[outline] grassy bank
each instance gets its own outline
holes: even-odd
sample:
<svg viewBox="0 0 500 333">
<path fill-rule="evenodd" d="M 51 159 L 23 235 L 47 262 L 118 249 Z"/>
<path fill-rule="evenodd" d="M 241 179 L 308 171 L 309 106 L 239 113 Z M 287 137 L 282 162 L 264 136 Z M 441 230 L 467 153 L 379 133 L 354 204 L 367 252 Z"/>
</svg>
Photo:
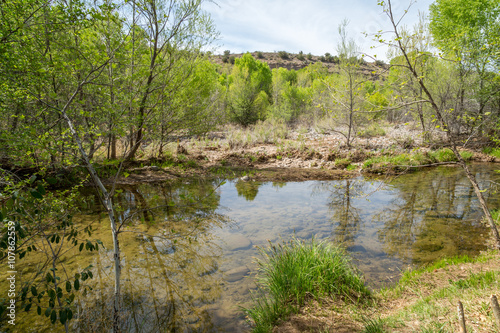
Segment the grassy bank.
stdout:
<svg viewBox="0 0 500 333">
<path fill-rule="evenodd" d="M 260 250 L 264 258 L 259 262 L 258 283 L 259 291 L 255 299 L 255 307 L 246 310 L 254 325 L 254 332 L 270 332 L 275 324 L 282 320 L 286 320 L 289 315 L 296 313 L 304 306 L 306 302 L 312 299 L 319 301 L 326 297 L 342 299 L 353 304 L 362 302 L 370 296 L 370 291 L 365 287 L 363 279 L 352 267 L 344 251 L 325 242 L 312 241 L 307 243 L 294 239 L 287 243 L 275 245 L 271 244 L 269 248 Z"/>
<path fill-rule="evenodd" d="M 262 250 L 263 258 L 259 263 L 258 283 L 259 291 L 254 300 L 254 307 L 246 311 L 254 326 L 254 332 L 361 332 L 366 333 L 389 332 L 436 332 L 449 333 L 459 331 L 457 305 L 459 300 L 463 303 L 468 332 L 498 332 L 490 302 L 490 295 L 495 294 L 499 297 L 500 281 L 499 253 L 495 251 L 486 252 L 474 258 L 466 256 L 443 259 L 419 269 L 405 271 L 396 286 L 372 292 L 365 287 L 360 277 L 350 265 L 343 251 L 326 243 L 293 241 L 280 245 L 271 245 L 268 249 Z"/>
<path fill-rule="evenodd" d="M 447 148 L 437 150 L 435 151 L 430 151 L 410 153 L 406 153 L 394 155 L 379 156 L 367 159 L 363 164 L 363 170 L 367 172 L 376 173 L 395 173 L 407 171 L 421 167 L 441 163 L 452 163 L 457 161 L 457 159 L 453 152 Z M 468 151 L 462 151 L 460 154 L 465 161 L 472 160 L 473 154 Z"/>
</svg>

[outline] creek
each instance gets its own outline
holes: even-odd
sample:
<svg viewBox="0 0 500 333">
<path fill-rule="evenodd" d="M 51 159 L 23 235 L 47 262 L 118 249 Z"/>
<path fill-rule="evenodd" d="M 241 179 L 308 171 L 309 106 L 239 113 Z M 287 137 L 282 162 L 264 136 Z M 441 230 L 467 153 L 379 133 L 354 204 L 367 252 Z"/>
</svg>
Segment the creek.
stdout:
<svg viewBox="0 0 500 333">
<path fill-rule="evenodd" d="M 272 182 L 263 183 L 238 180 L 183 181 L 175 184 L 126 186 L 120 188 L 116 198 L 120 220 L 124 225 L 120 240 L 122 248 L 122 287 L 124 310 L 122 321 L 126 332 L 248 332 L 250 328 L 240 307 L 249 307 L 252 303 L 252 293 L 255 289 L 256 258 L 262 258 L 258 249 L 279 242 L 288 241 L 293 237 L 304 240 L 315 239 L 334 243 L 346 248 L 354 264 L 363 274 L 369 286 L 376 288 L 396 283 L 403 270 L 420 266 L 448 256 L 465 255 L 475 256 L 484 249 L 491 232 L 481 220 L 482 214 L 472 189 L 462 170 L 456 167 L 438 167 L 396 177 L 366 178 L 362 176 L 338 181 Z M 102 331 L 110 322 L 113 280 L 112 247 L 108 222 L 97 200 L 90 190 L 82 193 L 82 215 L 75 218 L 81 223 L 92 223 L 95 231 L 92 237 L 102 240 L 105 246 L 96 253 L 69 252 L 64 259 L 69 268 L 93 265 L 94 278 L 89 282 L 93 289 L 78 299 L 77 319 L 73 323 L 75 330 L 83 332 Z M 490 188 L 497 166 L 490 164 L 476 164 L 472 167 L 492 209 L 500 208 L 500 196 Z M 45 331 L 46 318 L 39 318 L 38 331 Z"/>
</svg>

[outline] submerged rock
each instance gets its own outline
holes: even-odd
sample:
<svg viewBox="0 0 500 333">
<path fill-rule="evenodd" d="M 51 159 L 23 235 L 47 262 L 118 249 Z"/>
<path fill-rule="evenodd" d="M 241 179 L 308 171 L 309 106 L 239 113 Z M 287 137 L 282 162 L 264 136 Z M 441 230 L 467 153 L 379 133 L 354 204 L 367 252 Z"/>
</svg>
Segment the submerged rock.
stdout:
<svg viewBox="0 0 500 333">
<path fill-rule="evenodd" d="M 241 234 L 227 234 L 227 235 L 224 239 L 226 249 L 230 251 L 243 250 L 250 248 L 252 246 L 252 242 L 246 237 Z"/>
<path fill-rule="evenodd" d="M 240 280 L 244 278 L 250 271 L 247 266 L 242 266 L 230 270 L 225 273 L 225 280 L 228 282 L 235 282 Z"/>
</svg>

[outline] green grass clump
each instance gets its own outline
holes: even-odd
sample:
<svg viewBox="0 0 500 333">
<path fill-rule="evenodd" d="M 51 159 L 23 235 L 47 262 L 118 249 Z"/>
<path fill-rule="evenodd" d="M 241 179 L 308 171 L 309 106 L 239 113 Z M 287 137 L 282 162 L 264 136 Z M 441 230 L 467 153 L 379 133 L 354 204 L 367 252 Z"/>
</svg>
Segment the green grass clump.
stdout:
<svg viewBox="0 0 500 333">
<path fill-rule="evenodd" d="M 457 161 L 457 159 L 455 155 L 451 149 L 446 148 L 435 151 L 433 151 L 429 152 L 429 157 L 435 162 L 453 162 Z M 465 161 L 469 161 L 472 157 L 473 155 L 471 152 L 467 151 L 463 151 L 459 153 Z"/>
<path fill-rule="evenodd" d="M 343 158 L 339 159 L 336 159 L 335 161 L 335 165 L 337 168 L 344 169 L 349 167 L 351 163 L 351 160 L 347 158 Z"/>
<path fill-rule="evenodd" d="M 386 134 L 385 130 L 378 124 L 374 122 L 373 122 L 366 128 L 360 131 L 359 130 L 358 136 L 359 136 L 363 138 L 369 138 L 381 136 L 385 136 Z"/>
<path fill-rule="evenodd" d="M 353 301 L 358 301 L 363 298 L 371 295 L 359 274 L 352 267 L 345 253 L 342 249 L 325 242 L 318 242 L 314 240 L 306 243 L 293 238 L 290 242 L 276 245 L 270 244 L 269 249 L 261 249 L 263 260 L 258 261 L 259 269 L 257 283 L 260 293 L 260 297 L 256 298 L 254 307 L 245 311 L 255 324 L 254 332 L 270 332 L 273 326 L 278 320 L 286 318 L 290 313 L 297 312 L 304 305 L 307 298 L 312 296 L 316 299 L 329 296 L 333 297 L 340 296 Z"/>
<path fill-rule="evenodd" d="M 497 148 L 487 147 L 483 149 L 483 153 L 499 158 L 500 158 L 500 148 Z"/>
<path fill-rule="evenodd" d="M 386 331 L 384 328 L 384 321 L 380 318 L 374 318 L 376 319 L 370 318 L 365 318 L 364 320 L 363 318 L 364 324 L 364 328 L 363 333 L 385 333 Z"/>
</svg>

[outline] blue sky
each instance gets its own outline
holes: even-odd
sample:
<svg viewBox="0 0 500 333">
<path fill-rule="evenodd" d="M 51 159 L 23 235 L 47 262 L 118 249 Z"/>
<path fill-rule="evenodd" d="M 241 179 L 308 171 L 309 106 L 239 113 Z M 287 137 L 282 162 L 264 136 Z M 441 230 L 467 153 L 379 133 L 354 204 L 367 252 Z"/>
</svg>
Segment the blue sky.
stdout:
<svg viewBox="0 0 500 333">
<path fill-rule="evenodd" d="M 220 34 L 220 39 L 216 46 L 216 53 L 221 53 L 225 50 L 229 50 L 233 53 L 237 53 L 258 51 L 271 52 L 283 50 L 294 53 L 301 51 L 315 55 L 322 55 L 327 52 L 336 55 L 336 47 L 338 40 L 338 26 L 345 17 L 350 21 L 347 29 L 349 36 L 353 38 L 364 52 L 381 59 L 386 60 L 387 48 L 381 47 L 369 37 L 365 37 L 363 33 L 374 33 L 380 30 L 388 30 L 390 26 L 387 17 L 382 11 L 381 7 L 377 5 L 378 0 L 278 0 L 216 0 L 217 4 L 209 3 L 205 5 L 205 9 L 210 13 Z M 419 11 L 427 13 L 432 0 L 417 0 L 411 7 L 403 22 L 407 26 L 412 27 L 418 20 Z M 396 15 L 402 15 L 409 4 L 411 0 L 393 0 L 393 7 Z M 369 47 L 378 45 L 375 49 Z"/>
</svg>

